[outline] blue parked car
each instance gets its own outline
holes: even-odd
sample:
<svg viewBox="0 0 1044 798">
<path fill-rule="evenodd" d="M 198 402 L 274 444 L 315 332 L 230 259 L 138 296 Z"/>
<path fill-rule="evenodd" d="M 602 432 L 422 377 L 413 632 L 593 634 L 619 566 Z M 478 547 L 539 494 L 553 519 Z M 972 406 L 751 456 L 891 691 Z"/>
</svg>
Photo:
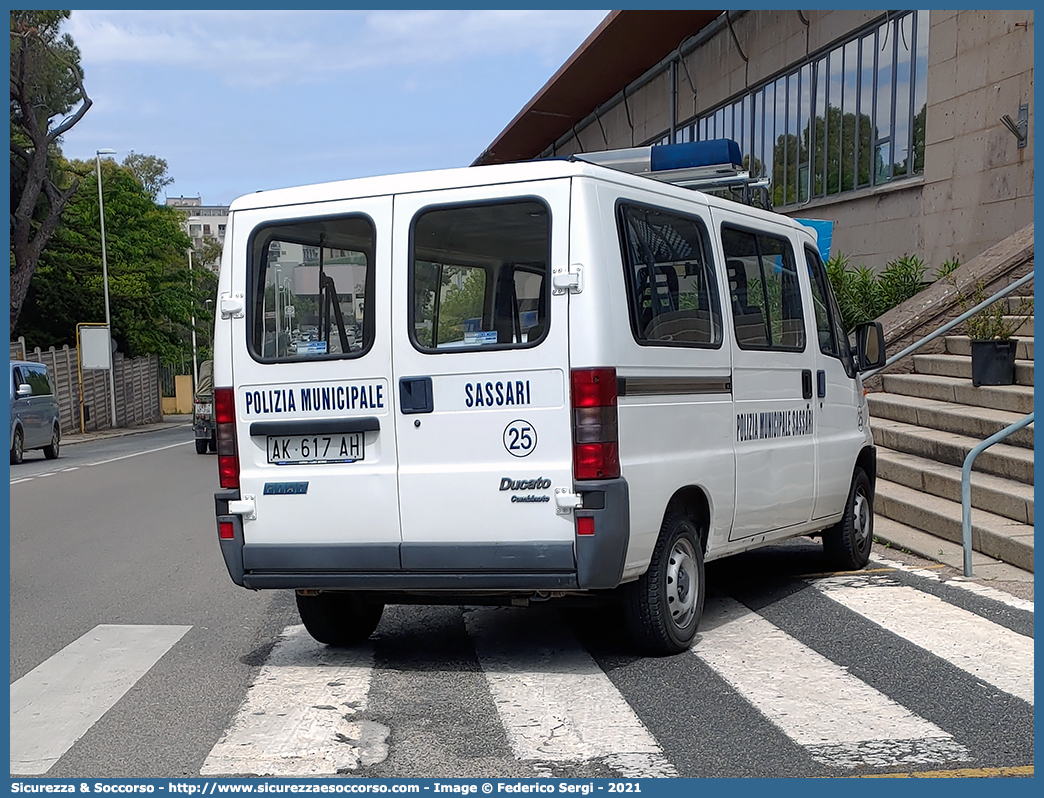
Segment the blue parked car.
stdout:
<svg viewBox="0 0 1044 798">
<path fill-rule="evenodd" d="M 47 460 L 58 458 L 61 437 L 60 412 L 52 381 L 44 364 L 24 361 L 10 361 L 10 461 L 12 465 L 21 463 L 25 450 L 42 449 Z"/>
</svg>

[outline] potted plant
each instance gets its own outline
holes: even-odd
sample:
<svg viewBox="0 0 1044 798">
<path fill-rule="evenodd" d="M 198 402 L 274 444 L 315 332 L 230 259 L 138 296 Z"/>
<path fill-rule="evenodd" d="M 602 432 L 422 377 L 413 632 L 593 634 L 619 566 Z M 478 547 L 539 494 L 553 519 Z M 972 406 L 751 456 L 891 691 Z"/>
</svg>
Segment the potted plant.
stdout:
<svg viewBox="0 0 1044 798">
<path fill-rule="evenodd" d="M 1007 302 L 999 300 L 979 311 L 967 321 L 966 331 L 971 341 L 972 386 L 1013 384 L 1016 349 L 1018 340 L 1012 336 L 1033 313 L 1032 299 L 1020 298 L 1019 307 L 1013 312 L 1009 312 Z M 966 292 L 958 289 L 958 301 L 964 312 L 986 300 L 988 296 L 981 282 L 977 282 L 971 290 Z"/>
</svg>

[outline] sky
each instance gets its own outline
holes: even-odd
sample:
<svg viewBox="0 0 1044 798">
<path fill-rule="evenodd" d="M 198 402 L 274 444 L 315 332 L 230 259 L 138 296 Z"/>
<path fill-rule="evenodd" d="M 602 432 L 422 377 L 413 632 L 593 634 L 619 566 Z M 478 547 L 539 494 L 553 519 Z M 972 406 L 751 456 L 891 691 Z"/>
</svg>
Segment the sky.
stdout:
<svg viewBox="0 0 1044 798">
<path fill-rule="evenodd" d="M 121 163 L 130 151 L 164 158 L 174 181 L 160 197 L 200 197 L 205 205 L 220 205 L 253 191 L 365 176 L 470 165 L 602 21 L 608 11 L 576 10 L 107 11 L 75 10 L 63 28 L 79 47 L 91 109 L 63 138 L 62 149 L 66 158 L 93 159 L 97 149 L 112 148 Z"/>
</svg>

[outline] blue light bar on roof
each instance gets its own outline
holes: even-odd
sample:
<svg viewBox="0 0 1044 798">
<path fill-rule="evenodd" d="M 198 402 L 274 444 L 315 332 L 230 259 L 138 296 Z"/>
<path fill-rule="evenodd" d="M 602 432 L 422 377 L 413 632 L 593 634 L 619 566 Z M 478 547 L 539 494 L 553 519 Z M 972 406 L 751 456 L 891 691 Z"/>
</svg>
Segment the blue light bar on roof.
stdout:
<svg viewBox="0 0 1044 798">
<path fill-rule="evenodd" d="M 720 139 L 676 144 L 654 145 L 650 147 L 650 172 L 729 164 L 741 169 L 742 160 L 738 143 L 732 139 Z"/>
</svg>

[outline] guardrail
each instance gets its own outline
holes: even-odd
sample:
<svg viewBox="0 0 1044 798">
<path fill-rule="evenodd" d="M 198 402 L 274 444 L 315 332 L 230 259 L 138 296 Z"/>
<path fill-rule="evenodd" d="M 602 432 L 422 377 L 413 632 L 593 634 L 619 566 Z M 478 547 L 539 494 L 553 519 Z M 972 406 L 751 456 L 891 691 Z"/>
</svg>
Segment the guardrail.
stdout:
<svg viewBox="0 0 1044 798">
<path fill-rule="evenodd" d="M 1032 411 L 1026 416 L 984 440 L 972 449 L 966 457 L 963 464 L 962 473 L 962 539 L 964 559 L 964 574 L 967 578 L 972 576 L 972 540 L 971 517 L 971 476 L 972 464 L 981 452 L 1031 423 L 1035 419 Z"/>
<path fill-rule="evenodd" d="M 877 374 L 931 341 L 945 334 L 978 312 L 1010 294 L 1034 279 L 1034 273 L 1030 272 L 1010 284 L 993 295 L 944 325 L 887 359 L 884 365 L 877 369 L 864 373 L 863 377 L 864 381 Z"/>
<path fill-rule="evenodd" d="M 1030 413 L 1025 417 L 986 439 L 972 449 L 966 457 L 962 468 L 962 537 L 964 568 L 965 577 L 972 577 L 971 488 L 971 475 L 972 463 L 982 451 L 1033 422 L 1034 413 Z M 980 311 L 1007 296 L 1034 279 L 1034 272 L 1030 272 L 1007 286 L 954 319 L 887 359 L 884 365 L 863 375 L 864 380 L 868 379 L 933 340 L 945 334 Z"/>
</svg>

